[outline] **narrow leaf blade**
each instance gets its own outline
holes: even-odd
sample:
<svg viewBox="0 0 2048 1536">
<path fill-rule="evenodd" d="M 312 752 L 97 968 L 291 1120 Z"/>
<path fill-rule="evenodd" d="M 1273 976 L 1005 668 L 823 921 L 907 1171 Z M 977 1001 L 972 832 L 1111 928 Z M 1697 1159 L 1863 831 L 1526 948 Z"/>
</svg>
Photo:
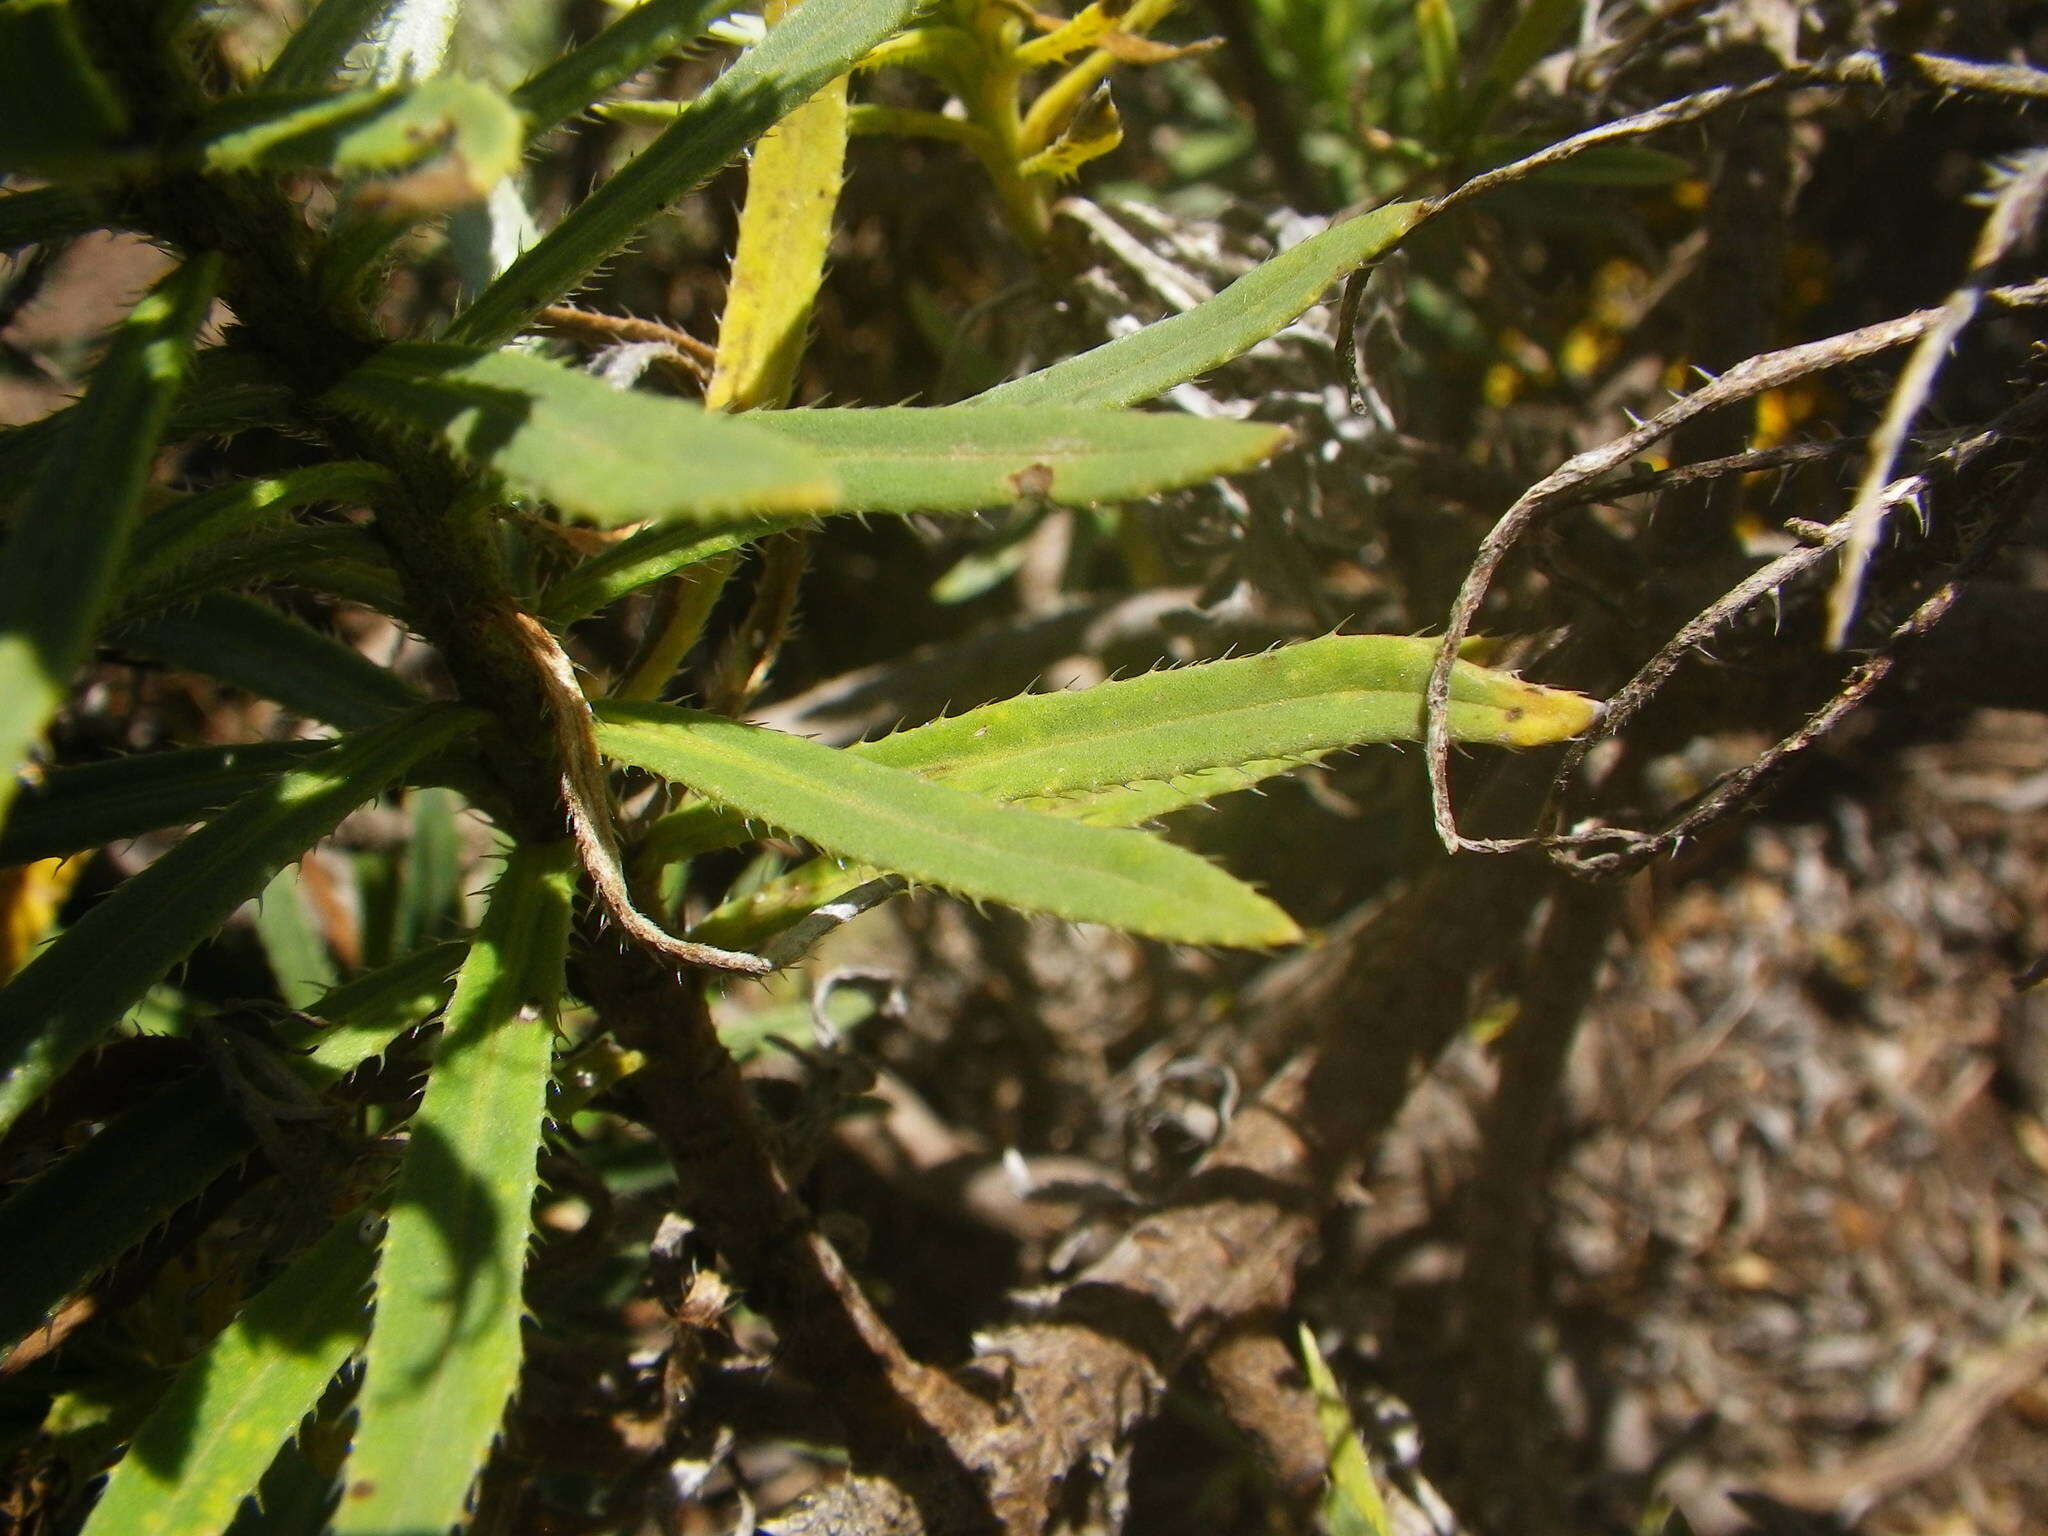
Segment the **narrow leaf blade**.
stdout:
<svg viewBox="0 0 2048 1536">
<path fill-rule="evenodd" d="M 540 308 L 570 292 L 662 210 L 740 154 L 746 146 L 909 21 L 920 0 L 837 0 L 797 7 L 690 104 L 670 127 L 524 254 L 451 325 L 445 339 L 475 345 L 496 345 L 516 333 Z"/>
<path fill-rule="evenodd" d="M 585 43 L 535 74 L 513 92 L 513 102 L 527 118 L 529 135 L 534 137 L 593 104 L 618 84 L 678 50 L 703 33 L 708 24 L 726 9 L 724 0 L 643 0 Z"/>
<path fill-rule="evenodd" d="M 300 1027 L 293 1040 L 298 1071 L 320 1090 L 385 1049 L 398 1034 L 422 1024 L 445 1005 L 466 947 L 457 940 L 427 946 L 335 988 L 313 1005 L 309 1015 L 318 1023 Z"/>
<path fill-rule="evenodd" d="M 1166 670 L 1086 689 L 1015 697 L 859 746 L 868 760 L 911 770 L 1001 800 L 1127 785 L 1268 759 L 1297 758 L 1370 743 L 1419 739 L 1436 641 L 1400 636 L 1329 636 L 1246 657 Z M 1581 695 L 1526 682 L 1461 661 L 1452 674 L 1452 738 L 1475 745 L 1530 746 L 1565 739 L 1591 726 L 1598 707 Z"/>
<path fill-rule="evenodd" d="M 279 476 L 239 481 L 179 500 L 148 516 L 136 530 L 119 576 L 124 598 L 168 580 L 185 564 L 221 542 L 238 538 L 255 529 L 281 523 L 292 508 L 321 500 L 354 504 L 372 500 L 392 488 L 390 472 L 372 464 L 342 461 L 289 471 Z"/>
<path fill-rule="evenodd" d="M 176 964 L 291 860 L 405 770 L 474 727 L 473 712 L 435 707 L 342 740 L 237 803 L 96 905 L 0 990 L 0 1130 L 4 1128 Z"/>
<path fill-rule="evenodd" d="M 121 646 L 216 678 L 278 702 L 300 715 L 344 728 L 374 725 L 423 702 L 422 697 L 390 672 L 345 645 L 265 603 L 235 595 L 216 594 L 186 608 L 161 613 L 125 627 L 116 635 Z"/>
<path fill-rule="evenodd" d="M 1039 408 L 949 407 L 778 411 L 758 413 L 749 420 L 808 449 L 825 463 L 841 484 L 840 508 L 860 512 L 967 512 L 1034 498 L 1075 505 L 1133 500 L 1255 466 L 1283 447 L 1289 435 L 1284 428 L 1264 424 L 1215 421 L 1182 415 Z"/>
<path fill-rule="evenodd" d="M 306 18 L 290 37 L 265 74 L 260 84 L 265 91 L 282 92 L 310 89 L 328 83 L 341 69 L 351 51 L 365 42 L 393 0 L 318 0 Z"/>
<path fill-rule="evenodd" d="M 280 996 L 287 1007 L 295 1010 L 309 1007 L 335 985 L 335 966 L 321 935 L 305 909 L 298 871 L 288 865 L 274 876 L 257 901 L 254 927 Z"/>
<path fill-rule="evenodd" d="M 405 177 L 382 185 L 375 200 L 419 213 L 477 200 L 520 165 L 524 124 L 507 98 L 482 83 L 447 74 L 412 84 L 345 92 L 233 96 L 214 110 L 186 150 L 205 171 L 308 171 L 343 177 Z"/>
<path fill-rule="evenodd" d="M 20 766 L 65 695 L 74 668 L 83 660 L 135 522 L 149 467 L 191 353 L 192 340 L 211 303 L 219 260 L 203 257 L 178 268 L 147 295 L 119 328 L 81 403 L 72 410 L 28 502 L 13 521 L 0 561 L 0 816 L 14 796 Z"/>
<path fill-rule="evenodd" d="M 128 127 L 128 111 L 87 50 L 68 0 L 14 0 L 0 8 L 0 100 L 8 104 L 0 119 L 0 162 L 10 170 L 49 175 L 79 174 L 97 168 Z"/>
<path fill-rule="evenodd" d="M 84 851 L 153 831 L 196 822 L 324 749 L 325 743 L 305 741 L 180 749 L 52 770 L 21 792 L 0 836 L 0 865 L 22 863 Z"/>
<path fill-rule="evenodd" d="M 459 459 L 501 476 L 513 489 L 547 499 L 566 511 L 609 523 L 753 513 L 807 514 L 833 505 L 838 488 L 827 470 L 803 448 L 752 425 L 678 401 L 613 389 L 593 377 L 529 355 L 426 343 L 388 346 L 328 393 L 333 406 L 386 426 L 429 434 Z"/>
<path fill-rule="evenodd" d="M 1137 404 L 1215 369 L 1285 328 L 1320 300 L 1332 284 L 1391 250 L 1427 213 L 1423 202 L 1393 203 L 1343 221 L 1272 258 L 1199 305 L 1038 372 L 982 393 L 970 405 L 1111 407 Z"/>
<path fill-rule="evenodd" d="M 129 1249 L 255 1144 L 244 1121 L 215 1074 L 199 1072 L 111 1120 L 97 1135 L 12 1195 L 0 1209 L 0 1251 L 10 1255 L 0 1280 L 0 1348 L 38 1327 L 50 1309 Z"/>
<path fill-rule="evenodd" d="M 373 1257 L 360 1216 L 345 1217 L 258 1294 L 240 1317 L 182 1369 L 115 1469 L 85 1528 L 87 1536 L 176 1536 L 227 1529 L 241 1500 L 254 1490 L 281 1445 L 290 1438 L 363 1337 L 368 1321 L 364 1303 Z"/>
<path fill-rule="evenodd" d="M 552 1046 L 551 1026 L 530 1005 L 550 1010 L 561 986 L 574 881 L 573 848 L 515 849 L 458 979 L 425 1097 L 414 1119 L 377 1275 L 375 1322 L 366 1360 L 360 1422 L 334 1527 L 339 1536 L 445 1532 L 462 1518 L 467 1491 L 483 1462 L 516 1381 L 521 1353 L 521 1290 Z"/>
<path fill-rule="evenodd" d="M 655 526 L 638 531 L 601 554 L 578 565 L 549 586 L 541 599 L 540 615 L 557 624 L 570 624 L 649 584 L 686 567 L 732 553 L 790 525 L 786 519 L 748 519 L 709 531 L 694 525 Z"/>
<path fill-rule="evenodd" d="M 1371 1470 L 1369 1459 L 1340 1387 L 1316 1345 L 1312 1332 L 1305 1323 L 1300 1330 L 1299 1342 L 1328 1461 L 1330 1480 L 1323 1499 L 1323 1525 L 1334 1536 L 1392 1536 L 1392 1524 Z"/>
<path fill-rule="evenodd" d="M 1279 907 L 1196 856 L 1143 833 L 1101 829 L 1005 809 L 973 795 L 797 738 L 719 717 L 655 705 L 615 703 L 603 707 L 596 731 L 606 755 L 673 779 L 743 813 L 802 836 L 820 849 L 960 894 L 1078 921 L 1098 922 L 1170 941 L 1262 947 L 1295 941 L 1300 931 Z"/>
</svg>

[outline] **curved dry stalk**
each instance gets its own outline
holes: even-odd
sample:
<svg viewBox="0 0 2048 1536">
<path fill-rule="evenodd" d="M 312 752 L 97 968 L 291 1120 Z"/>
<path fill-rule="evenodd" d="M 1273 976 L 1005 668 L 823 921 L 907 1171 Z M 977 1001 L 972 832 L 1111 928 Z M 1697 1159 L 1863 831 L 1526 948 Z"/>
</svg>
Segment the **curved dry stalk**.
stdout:
<svg viewBox="0 0 2048 1536">
<path fill-rule="evenodd" d="M 1850 528 L 1837 580 L 1829 599 L 1828 646 L 1841 649 L 1855 615 L 1866 569 L 1878 545 L 1889 504 L 1882 495 L 1911 429 L 1919 415 L 1954 344 L 1982 309 L 1990 273 L 2036 225 L 2048 193 L 2048 151 L 2035 151 L 2019 158 L 2010 168 L 1986 218 L 1964 280 L 1941 306 L 1939 320 L 1920 338 L 1894 388 L 1877 430 L 1871 435 L 1868 461 L 1848 516 Z"/>
<path fill-rule="evenodd" d="M 1428 688 L 1425 752 L 1430 781 L 1432 812 L 1438 836 L 1450 851 L 1510 852 L 1553 840 L 1525 838 L 1468 838 L 1459 833 L 1450 797 L 1448 708 L 1451 671 L 1494 577 L 1509 553 L 1538 522 L 1578 498 L 1582 492 L 1691 420 L 1726 405 L 1743 401 L 1807 376 L 1866 358 L 1917 340 L 1940 324 L 1946 310 L 1935 308 L 1747 359 L 1619 438 L 1580 453 L 1523 493 L 1483 539 L 1452 607 Z M 2048 304 L 2048 280 L 1994 290 L 1991 296 L 2010 305 Z"/>
<path fill-rule="evenodd" d="M 554 637 L 537 619 L 515 610 L 508 626 L 542 681 L 557 752 L 562 765 L 561 792 L 582 864 L 604 909 L 623 932 L 646 949 L 682 964 L 755 975 L 766 974 L 773 966 L 760 956 L 694 943 L 669 934 L 633 906 L 610 816 L 609 796 L 587 702 L 575 677 L 572 664 Z"/>
</svg>

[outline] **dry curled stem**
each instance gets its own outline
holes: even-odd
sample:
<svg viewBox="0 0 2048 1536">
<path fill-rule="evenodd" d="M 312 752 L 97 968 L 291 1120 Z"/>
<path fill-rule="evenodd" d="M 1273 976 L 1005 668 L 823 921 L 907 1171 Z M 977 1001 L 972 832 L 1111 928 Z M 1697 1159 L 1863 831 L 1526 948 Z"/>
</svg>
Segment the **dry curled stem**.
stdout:
<svg viewBox="0 0 2048 1536">
<path fill-rule="evenodd" d="M 1918 340 L 1942 323 L 1946 310 L 1934 308 L 1745 360 L 1621 437 L 1577 455 L 1523 493 L 1484 538 L 1453 604 L 1428 689 L 1426 747 L 1433 814 L 1438 835 L 1450 851 L 1510 852 L 1555 839 L 1469 839 L 1458 831 L 1449 790 L 1449 689 L 1452 669 L 1493 580 L 1507 556 L 1533 527 L 1557 510 L 1580 502 L 1586 489 L 1627 466 L 1641 453 L 1691 420 L 1726 405 L 1748 399 L 1804 377 L 1866 358 Z M 1994 299 L 2012 305 L 2048 304 L 2048 280 L 1992 291 Z"/>
<path fill-rule="evenodd" d="M 632 904 L 611 820 L 609 797 L 588 706 L 568 658 L 548 629 L 530 615 L 514 612 L 510 626 L 544 684 L 557 753 L 562 764 L 561 790 L 582 864 L 606 912 L 630 938 L 648 950 L 682 964 L 759 975 L 772 969 L 770 962 L 758 956 L 686 941 L 667 933 Z"/>
</svg>

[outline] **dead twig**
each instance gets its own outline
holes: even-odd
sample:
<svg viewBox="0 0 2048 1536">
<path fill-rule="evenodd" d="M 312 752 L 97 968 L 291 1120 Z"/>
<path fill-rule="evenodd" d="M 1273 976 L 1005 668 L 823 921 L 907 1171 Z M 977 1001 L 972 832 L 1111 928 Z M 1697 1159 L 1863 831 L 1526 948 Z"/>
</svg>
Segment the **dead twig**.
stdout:
<svg viewBox="0 0 2048 1536">
<path fill-rule="evenodd" d="M 1881 494 L 1954 343 L 1980 312 L 1992 272 L 2035 226 L 2048 193 L 2048 151 L 2035 151 L 2019 157 L 2002 171 L 2002 180 L 1974 250 L 1967 275 L 1940 308 L 1938 321 L 1922 335 L 1897 381 L 1877 430 L 1871 435 L 1868 461 L 1848 517 L 1850 529 L 1837 579 L 1829 600 L 1828 646 L 1841 649 L 1855 615 L 1866 568 L 1878 545 L 1889 504 Z"/>
<path fill-rule="evenodd" d="M 564 304 L 543 306 L 535 315 L 534 328 L 589 344 L 612 346 L 624 344 L 653 344 L 668 348 L 702 384 L 708 380 L 716 355 L 715 348 L 679 328 L 637 317 L 609 315 Z"/>
<path fill-rule="evenodd" d="M 1629 433 L 1577 455 L 1523 493 L 1482 541 L 1453 605 L 1428 687 L 1425 740 L 1433 816 L 1439 837 L 1450 851 L 1506 852 L 1532 846 L 1531 838 L 1471 839 L 1458 831 L 1449 791 L 1449 690 L 1453 666 L 1500 565 L 1530 529 L 1592 484 L 1622 468 L 1648 448 L 1700 415 L 1806 377 L 1911 343 L 1940 324 L 1945 311 L 1936 308 L 1748 359 L 1670 406 Z M 2048 279 L 1992 292 L 1998 301 L 2018 306 L 2048 303 Z"/>
</svg>

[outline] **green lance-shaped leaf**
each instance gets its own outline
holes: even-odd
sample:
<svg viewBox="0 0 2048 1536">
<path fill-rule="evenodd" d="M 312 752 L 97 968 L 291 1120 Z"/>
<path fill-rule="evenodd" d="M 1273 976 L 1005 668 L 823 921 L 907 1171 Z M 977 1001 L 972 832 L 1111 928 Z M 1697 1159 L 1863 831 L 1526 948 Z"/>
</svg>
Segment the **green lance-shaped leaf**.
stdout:
<svg viewBox="0 0 2048 1536">
<path fill-rule="evenodd" d="M 328 393 L 330 405 L 381 425 L 430 435 L 459 459 L 500 476 L 512 490 L 547 499 L 566 511 L 609 523 L 775 512 L 802 515 L 834 504 L 837 484 L 817 458 L 784 437 L 681 401 L 613 389 L 590 375 L 526 354 L 426 343 L 388 346 Z"/>
<path fill-rule="evenodd" d="M 128 129 L 128 113 L 112 85 L 90 57 L 68 0 L 13 0 L 0 6 L 0 103 L 0 165 L 14 172 L 66 176 L 113 169 L 108 155 Z"/>
<path fill-rule="evenodd" d="M 1225 364 L 1286 327 L 1319 301 L 1333 284 L 1390 251 L 1423 217 L 1427 207 L 1418 201 L 1390 204 L 1338 223 L 1264 263 L 1198 306 L 978 396 L 970 405 L 1121 407 L 1142 402 Z"/>
<path fill-rule="evenodd" d="M 603 706 L 597 726 L 598 746 L 608 755 L 688 786 L 733 809 L 804 838 L 822 850 L 962 895 L 1074 920 L 1100 923 L 1167 940 L 1257 947 L 1293 942 L 1300 931 L 1279 907 L 1200 858 L 1146 834 L 1089 827 L 1003 808 L 979 797 L 807 741 L 725 718 L 656 705 L 613 703 Z"/>
<path fill-rule="evenodd" d="M 6 1347 L 40 1325 L 51 1308 L 117 1259 L 254 1145 L 252 1133 L 217 1074 L 202 1070 L 111 1120 L 102 1131 L 0 1204 L 0 1251 L 10 1256 L 0 1271 L 0 1347 Z"/>
<path fill-rule="evenodd" d="M 84 659 L 135 522 L 148 470 L 191 351 L 192 339 L 212 300 L 219 259 L 209 257 L 190 261 L 156 285 L 119 328 L 83 399 L 71 412 L 35 487 L 14 521 L 0 556 L 0 816 L 4 814 L 17 786 L 20 767 L 65 695 L 74 669 Z"/>
<path fill-rule="evenodd" d="M 576 864 L 571 844 L 514 850 L 458 978 L 422 1104 L 413 1121 L 377 1274 L 375 1322 L 367 1353 L 358 1432 L 344 1473 L 336 1536 L 444 1533 L 463 1517 L 466 1495 L 485 1458 L 517 1379 L 521 1350 L 522 1282 L 553 1040 L 549 1019 L 562 984 Z"/>
<path fill-rule="evenodd" d="M 1342 748 L 1419 738 L 1435 642 L 1404 636 L 1341 636 L 1309 641 L 1252 657 L 1202 664 L 1080 690 L 1014 698 L 850 748 L 853 753 L 1029 811 L 1100 827 L 1135 827 L 1242 790 Z M 1532 746 L 1573 736 L 1592 723 L 1598 707 L 1585 698 L 1461 662 L 1454 671 L 1450 721 L 1453 739 L 1472 744 Z M 758 948 L 774 930 L 863 882 L 873 871 L 845 871 L 819 859 L 712 913 L 689 931 L 693 940 L 723 947 Z M 745 824 L 723 808 L 700 802 L 657 822 L 640 855 L 652 865 L 743 840 Z"/>
<path fill-rule="evenodd" d="M 119 1021 L 169 969 L 186 956 L 281 868 L 405 771 L 474 727 L 478 717 L 472 712 L 441 707 L 408 714 L 377 728 L 347 737 L 238 802 L 88 911 L 0 991 L 0 1131 L 80 1055 Z"/>
<path fill-rule="evenodd" d="M 549 585 L 539 602 L 538 613 L 555 624 L 568 624 L 594 613 L 629 593 L 684 568 L 746 547 L 771 533 L 792 527 L 788 519 L 757 519 L 740 520 L 710 533 L 689 524 L 651 527 L 633 534 L 599 555 L 580 564 Z"/>
<path fill-rule="evenodd" d="M 389 471 L 373 464 L 341 461 L 290 471 L 279 476 L 239 481 L 168 504 L 144 519 L 134 534 L 118 580 L 124 599 L 170 579 L 187 563 L 222 542 L 240 538 L 257 529 L 283 525 L 291 508 L 325 500 L 359 505 L 386 494 L 395 482 Z"/>
<path fill-rule="evenodd" d="M 1414 0 L 1413 10 L 1423 73 L 1431 114 L 1438 133 L 1451 133 L 1457 120 L 1462 88 L 1462 52 L 1457 19 L 1448 0 Z"/>
<path fill-rule="evenodd" d="M 421 1024 L 445 1005 L 467 946 L 452 939 L 423 948 L 333 989 L 311 1006 L 307 1016 L 317 1023 L 298 1022 L 286 1030 L 294 1050 L 290 1063 L 317 1089 L 324 1089 L 369 1058 L 383 1051 L 396 1035 Z"/>
<path fill-rule="evenodd" d="M 243 1498 L 252 1493 L 278 1451 L 318 1403 L 329 1382 L 360 1345 L 369 1323 L 365 1304 L 374 1253 L 365 1213 L 345 1217 L 255 1296 L 242 1315 L 181 1369 L 113 1472 L 86 1525 L 87 1536 L 181 1536 L 227 1530 Z"/>
<path fill-rule="evenodd" d="M 719 332 L 715 366 L 704 390 L 706 408 L 731 411 L 777 410 L 792 402 L 816 296 L 822 283 L 845 166 L 848 125 L 847 77 L 841 74 L 785 116 L 754 145 L 748 160 L 746 193 Z M 767 0 L 762 16 L 773 28 L 785 24 L 800 0 Z"/>
<path fill-rule="evenodd" d="M 595 36 L 535 74 L 512 93 L 512 100 L 527 120 L 529 137 L 536 136 L 592 105 L 620 83 L 680 49 L 702 34 L 709 23 L 728 8 L 724 0 L 642 0 Z"/>
<path fill-rule="evenodd" d="M 366 196 L 395 211 L 423 213 L 481 199 L 503 177 L 517 169 L 523 152 L 523 124 L 513 104 L 488 86 L 456 76 L 446 76 L 369 91 L 233 96 L 215 108 L 197 131 L 186 153 L 205 171 L 309 171 L 351 178 L 388 177 Z"/>
<path fill-rule="evenodd" d="M 347 729 L 376 723 L 423 702 L 421 696 L 391 673 L 342 643 L 263 602 L 235 595 L 222 594 L 124 626 L 115 637 L 122 648 L 153 656 L 179 668 L 200 672 L 280 703 L 296 713 Z"/>
<path fill-rule="evenodd" d="M 337 974 L 322 934 L 306 909 L 298 870 L 288 866 L 277 873 L 257 900 L 254 927 L 279 995 L 288 1008 L 305 1009 L 333 988 Z"/>
<path fill-rule="evenodd" d="M 750 420 L 801 445 L 825 463 L 841 484 L 840 510 L 864 512 L 965 512 L 1000 506 L 1024 499 L 1080 504 L 1132 500 L 1252 467 L 1278 451 L 1289 440 L 1286 429 L 1265 424 L 1215 421 L 1174 414 L 977 406 L 757 412 Z"/>
<path fill-rule="evenodd" d="M 850 747 L 851 754 L 1000 801 L 1099 826 L 1134 826 L 1241 789 L 1339 748 L 1421 738 L 1426 686 L 1436 647 L 1430 639 L 1396 636 L 1330 636 L 1243 658 L 1194 665 L 1079 690 L 1020 696 Z M 1599 707 L 1577 693 L 1537 685 L 1461 661 L 1453 671 L 1450 721 L 1452 739 L 1468 744 L 1525 747 L 1563 740 L 1589 727 Z M 719 806 L 697 803 L 660 820 L 649 835 L 643 857 L 658 865 L 744 840 L 744 822 Z"/>
<path fill-rule="evenodd" d="M 472 345 L 496 345 L 518 332 L 540 308 L 569 293 L 661 211 L 739 155 L 746 146 L 909 21 L 920 0 L 835 0 L 831 3 L 799 6 L 679 113 L 678 120 L 527 251 L 450 326 L 445 339 Z"/>
<path fill-rule="evenodd" d="M 1300 1330 L 1299 1343 L 1324 1443 L 1329 1470 L 1329 1483 L 1322 1501 L 1322 1525 L 1331 1536 L 1392 1536 L 1392 1524 L 1371 1470 L 1369 1459 L 1339 1384 L 1318 1349 L 1312 1332 L 1305 1323 Z"/>
<path fill-rule="evenodd" d="M 1139 826 L 1182 810 L 1211 803 L 1223 796 L 1255 787 L 1266 779 L 1321 760 L 1327 753 L 1314 752 L 1282 759 L 1254 759 L 1232 766 L 1222 766 L 1127 784 L 1114 784 L 1050 795 L 1024 796 L 1007 804 L 1100 826 Z"/>
<path fill-rule="evenodd" d="M 162 581 L 134 595 L 124 594 L 117 624 L 124 630 L 143 623 L 152 614 L 210 600 L 217 594 L 245 587 L 294 587 L 307 592 L 322 593 L 405 620 L 408 610 L 402 581 L 389 559 L 388 550 L 366 526 L 346 523 L 328 523 L 312 526 L 285 526 L 218 543 L 189 560 Z"/>
<path fill-rule="evenodd" d="M 350 52 L 366 41 L 394 0 L 318 0 L 305 19 L 293 32 L 261 80 L 262 89 L 273 93 L 306 90 L 325 85 L 339 73 Z"/>
<path fill-rule="evenodd" d="M 321 741 L 296 741 L 169 750 L 48 771 L 22 790 L 0 835 L 0 866 L 78 853 L 159 829 L 193 824 L 326 748 Z"/>
<path fill-rule="evenodd" d="M 1167 670 L 1084 689 L 1020 697 L 988 705 L 858 747 L 867 760 L 907 769 L 1001 800 L 1139 783 L 1265 759 L 1299 757 L 1367 743 L 1417 739 L 1422 733 L 1424 694 L 1437 645 L 1432 639 L 1390 636 L 1329 636 L 1251 656 Z M 1453 739 L 1477 745 L 1531 746 L 1575 736 L 1597 719 L 1597 706 L 1583 697 L 1462 662 L 1454 668 L 1450 720 Z"/>
</svg>

